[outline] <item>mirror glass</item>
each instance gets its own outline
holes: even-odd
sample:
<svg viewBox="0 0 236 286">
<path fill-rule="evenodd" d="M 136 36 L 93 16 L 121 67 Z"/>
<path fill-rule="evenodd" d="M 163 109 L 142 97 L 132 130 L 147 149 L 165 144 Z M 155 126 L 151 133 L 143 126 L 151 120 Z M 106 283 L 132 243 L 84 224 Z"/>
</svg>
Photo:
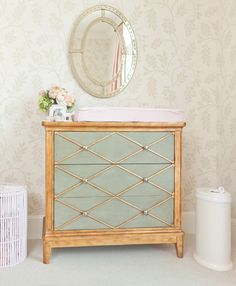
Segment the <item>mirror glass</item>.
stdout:
<svg viewBox="0 0 236 286">
<path fill-rule="evenodd" d="M 131 79 L 135 70 L 137 59 L 137 45 L 133 30 L 125 17 L 115 8 L 105 5 L 99 5 L 91 8 L 83 13 L 76 22 L 71 37 L 69 51 L 71 67 L 74 75 L 79 84 L 85 91 L 94 96 L 104 98 L 111 97 L 121 92 L 127 85 Z"/>
</svg>

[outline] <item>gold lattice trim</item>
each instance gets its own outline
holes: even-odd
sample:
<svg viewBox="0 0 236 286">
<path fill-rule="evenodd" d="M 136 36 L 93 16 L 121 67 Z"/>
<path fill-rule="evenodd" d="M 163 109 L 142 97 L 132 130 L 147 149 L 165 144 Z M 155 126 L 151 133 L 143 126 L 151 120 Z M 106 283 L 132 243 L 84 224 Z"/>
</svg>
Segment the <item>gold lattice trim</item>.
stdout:
<svg viewBox="0 0 236 286">
<path fill-rule="evenodd" d="M 143 215 L 147 215 L 171 228 L 174 225 L 151 213 L 152 210 L 173 199 L 175 194 L 150 180 L 171 168 L 174 168 L 174 162 L 170 159 L 152 150 L 151 147 L 156 144 L 174 135 L 170 132 L 157 140 L 146 146 L 144 146 L 138 142 L 119 132 L 112 132 L 107 135 L 94 141 L 86 147 L 63 134 L 57 133 L 56 135 L 73 144 L 78 146 L 78 150 L 68 155 L 59 161 L 56 162 L 55 168 L 74 178 L 78 179 L 79 182 L 55 195 L 54 200 L 59 203 L 73 210 L 78 212 L 78 214 L 64 223 L 56 227 L 57 230 L 61 230 L 85 216 L 95 221 L 108 228 L 115 229 L 123 227 L 128 223 Z M 85 150 L 90 152 L 94 155 L 105 160 L 108 164 L 105 168 L 93 174 L 85 179 L 78 175 L 64 168 L 64 166 L 58 165 L 63 163 L 66 160 L 84 151 Z M 138 174 L 130 170 L 121 163 L 130 158 L 143 151 L 143 150 L 147 150 L 152 153 L 167 161 L 169 164 L 160 170 L 152 174 L 148 177 L 144 178 Z M 107 139 L 115 134 L 121 136 L 126 140 L 135 144 L 139 147 L 137 150 L 117 161 L 113 161 L 102 155 L 92 150 L 91 147 Z M 144 210 L 122 198 L 121 196 L 144 182 L 149 184 L 161 191 L 166 193 L 168 197 L 150 207 L 150 208 Z M 109 197 L 109 198 L 104 201 L 99 203 L 85 211 L 78 208 L 64 201 L 62 196 L 83 185 L 85 183 Z M 103 174 L 113 168 L 118 168 L 131 175 L 135 176 L 138 180 L 137 182 L 127 187 L 117 194 L 114 194 L 107 190 L 93 183 L 91 180 Z M 105 205 L 114 200 L 117 200 L 129 207 L 133 208 L 138 211 L 138 214 L 128 218 L 116 226 L 111 225 L 104 221 L 93 216 L 90 212 Z"/>
</svg>

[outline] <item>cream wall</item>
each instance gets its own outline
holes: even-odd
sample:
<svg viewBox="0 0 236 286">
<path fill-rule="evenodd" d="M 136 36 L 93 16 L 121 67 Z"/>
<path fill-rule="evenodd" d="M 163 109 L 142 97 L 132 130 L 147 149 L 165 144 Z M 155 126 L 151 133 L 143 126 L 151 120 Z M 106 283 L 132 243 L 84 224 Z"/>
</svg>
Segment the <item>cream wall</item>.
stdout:
<svg viewBox="0 0 236 286">
<path fill-rule="evenodd" d="M 184 189 L 184 210 L 192 210 L 194 205 L 193 194 L 195 187 L 224 185 L 236 197 L 236 101 L 235 97 L 236 81 L 236 1 L 232 0 L 110 0 L 103 1 L 86 0 L 0 0 L 0 93 L 1 99 L 0 114 L 0 181 L 16 182 L 26 184 L 29 190 L 29 205 L 31 214 L 43 213 L 44 189 L 44 131 L 40 125 L 44 117 L 37 109 L 38 91 L 56 84 L 64 87 L 75 94 L 79 106 L 129 106 L 178 108 L 185 110 L 187 125 L 184 131 L 183 185 Z M 67 58 L 68 38 L 75 20 L 84 9 L 93 5 L 106 3 L 112 5 L 123 11 L 132 24 L 137 38 L 139 53 L 137 70 L 130 84 L 123 93 L 111 99 L 97 99 L 86 94 L 76 83 L 70 71 Z M 236 208 L 234 208 L 234 217 L 236 217 Z"/>
</svg>

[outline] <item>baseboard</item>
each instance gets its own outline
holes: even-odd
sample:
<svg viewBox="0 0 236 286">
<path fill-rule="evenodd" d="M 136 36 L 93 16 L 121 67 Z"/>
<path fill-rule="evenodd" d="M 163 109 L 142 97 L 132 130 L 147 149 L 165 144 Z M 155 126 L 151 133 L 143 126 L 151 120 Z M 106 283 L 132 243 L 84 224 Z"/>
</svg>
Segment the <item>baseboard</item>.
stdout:
<svg viewBox="0 0 236 286">
<path fill-rule="evenodd" d="M 194 234 L 195 232 L 195 216 L 194 212 L 183 212 L 182 217 L 182 223 L 184 232 L 190 234 Z"/>
<path fill-rule="evenodd" d="M 40 239 L 42 238 L 43 220 L 44 215 L 29 215 L 28 220 L 28 239 Z"/>
<path fill-rule="evenodd" d="M 41 239 L 42 235 L 42 231 L 43 217 L 42 215 L 30 215 L 28 219 L 28 239 Z M 183 228 L 186 234 L 194 234 L 195 232 L 195 216 L 194 212 L 183 212 Z M 232 240 L 233 246 L 236 246 L 236 219 L 232 219 Z"/>
</svg>

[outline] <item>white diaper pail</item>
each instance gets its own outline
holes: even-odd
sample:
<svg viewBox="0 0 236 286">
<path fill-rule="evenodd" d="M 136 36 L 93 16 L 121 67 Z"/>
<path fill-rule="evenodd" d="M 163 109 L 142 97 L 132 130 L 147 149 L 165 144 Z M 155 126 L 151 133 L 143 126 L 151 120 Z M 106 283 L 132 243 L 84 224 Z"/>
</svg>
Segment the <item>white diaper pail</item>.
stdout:
<svg viewBox="0 0 236 286">
<path fill-rule="evenodd" d="M 27 252 L 27 194 L 25 186 L 10 185 L 4 184 L 0 186 L 0 267 L 6 267 L 15 265 L 21 262 L 25 259 Z"/>
<path fill-rule="evenodd" d="M 232 270 L 231 251 L 231 197 L 230 193 L 226 192 L 222 186 L 217 189 L 201 188 L 196 189 L 196 234 L 194 258 L 200 264 L 211 269 L 221 271 Z"/>
</svg>

